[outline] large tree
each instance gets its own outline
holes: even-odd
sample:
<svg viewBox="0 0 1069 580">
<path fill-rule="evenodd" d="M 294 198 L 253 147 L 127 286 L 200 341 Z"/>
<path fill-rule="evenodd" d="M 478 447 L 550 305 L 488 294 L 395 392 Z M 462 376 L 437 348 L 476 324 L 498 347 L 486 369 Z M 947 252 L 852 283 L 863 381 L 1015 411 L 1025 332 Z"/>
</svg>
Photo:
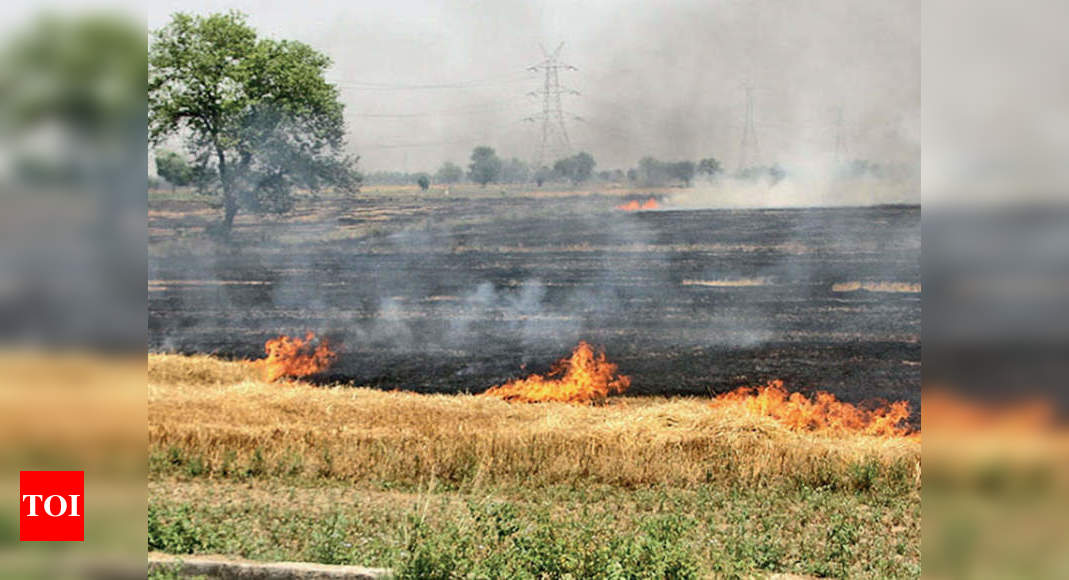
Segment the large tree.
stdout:
<svg viewBox="0 0 1069 580">
<path fill-rule="evenodd" d="M 501 173 L 503 162 L 497 155 L 493 148 L 486 146 L 479 146 L 473 149 L 469 166 L 470 179 L 484 187 L 490 182 L 497 181 Z"/>
<path fill-rule="evenodd" d="M 191 152 L 199 174 L 216 176 L 212 183 L 200 184 L 221 194 L 224 211 L 223 230 L 227 235 L 240 208 L 258 212 L 285 212 L 293 207 L 293 187 L 304 187 L 315 190 L 327 184 L 350 192 L 359 186 L 360 176 L 355 170 L 356 159 L 343 154 L 344 138 L 343 106 L 338 100 L 338 89 L 325 80 L 324 75 L 331 59 L 300 42 L 260 38 L 241 13 L 232 12 L 201 17 L 176 13 L 168 25 L 153 32 L 149 55 L 149 132 L 154 144 L 176 135 L 184 139 Z"/>
</svg>

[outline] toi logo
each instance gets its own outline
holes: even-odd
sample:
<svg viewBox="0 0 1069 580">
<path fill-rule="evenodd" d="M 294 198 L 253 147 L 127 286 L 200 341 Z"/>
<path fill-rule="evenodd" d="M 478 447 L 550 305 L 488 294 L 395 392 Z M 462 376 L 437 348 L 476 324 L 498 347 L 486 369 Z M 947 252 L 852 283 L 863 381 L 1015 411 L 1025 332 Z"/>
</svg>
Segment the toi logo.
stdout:
<svg viewBox="0 0 1069 580">
<path fill-rule="evenodd" d="M 20 541 L 84 541 L 84 471 L 20 471 Z"/>
</svg>

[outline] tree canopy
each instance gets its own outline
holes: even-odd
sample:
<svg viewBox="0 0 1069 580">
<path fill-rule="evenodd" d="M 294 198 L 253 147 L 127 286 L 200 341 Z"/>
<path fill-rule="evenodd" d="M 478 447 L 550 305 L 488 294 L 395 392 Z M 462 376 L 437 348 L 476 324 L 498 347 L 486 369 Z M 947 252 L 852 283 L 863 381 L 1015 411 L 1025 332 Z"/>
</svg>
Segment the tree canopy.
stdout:
<svg viewBox="0 0 1069 580">
<path fill-rule="evenodd" d="M 663 184 L 671 180 L 678 180 L 688 187 L 691 183 L 696 171 L 696 164 L 692 161 L 664 162 L 648 156 L 639 160 L 639 166 L 634 176 L 645 185 L 656 185 Z"/>
<path fill-rule="evenodd" d="M 479 184 L 484 187 L 490 182 L 497 181 L 502 170 L 503 161 L 497 156 L 493 148 L 486 146 L 479 146 L 473 149 L 471 156 L 471 162 L 469 165 L 469 174 L 472 181 Z"/>
<path fill-rule="evenodd" d="M 424 173 L 418 175 L 416 181 L 418 185 L 422 191 L 427 191 L 430 186 L 430 176 Z"/>
<path fill-rule="evenodd" d="M 537 186 L 540 187 L 547 181 L 553 177 L 554 172 L 547 167 L 542 166 L 533 172 L 533 178 Z"/>
<path fill-rule="evenodd" d="M 695 163 L 691 161 L 677 161 L 668 164 L 668 172 L 672 177 L 681 181 L 686 186 L 690 186 L 695 174 L 696 168 Z"/>
<path fill-rule="evenodd" d="M 356 158 L 344 155 L 344 123 L 337 88 L 323 77 L 332 60 L 303 43 L 259 37 L 240 12 L 199 16 L 177 13 L 166 26 L 153 32 L 149 55 L 149 135 L 154 144 L 172 135 L 184 138 L 200 174 L 215 176 L 214 182 L 201 185 L 221 193 L 224 210 L 223 230 L 228 233 L 239 208 L 260 212 L 285 212 L 293 207 L 292 191 L 296 186 L 316 190 L 327 184 L 350 192 L 359 186 L 360 176 L 355 169 Z"/>
<path fill-rule="evenodd" d="M 562 178 L 567 179 L 577 185 L 589 179 L 592 175 L 596 163 L 592 155 L 586 152 L 581 152 L 576 155 L 558 160 L 554 165 L 554 173 Z"/>
</svg>

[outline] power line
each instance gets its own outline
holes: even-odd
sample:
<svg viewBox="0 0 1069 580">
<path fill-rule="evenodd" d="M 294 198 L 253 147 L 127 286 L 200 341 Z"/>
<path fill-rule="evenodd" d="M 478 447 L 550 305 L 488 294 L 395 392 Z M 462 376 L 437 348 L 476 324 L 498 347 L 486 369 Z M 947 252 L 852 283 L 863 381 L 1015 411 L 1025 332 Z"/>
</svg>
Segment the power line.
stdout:
<svg viewBox="0 0 1069 580">
<path fill-rule="evenodd" d="M 495 107 L 490 107 L 468 108 L 434 111 L 402 113 L 384 113 L 362 112 L 348 113 L 349 116 L 370 119 L 378 118 L 385 119 L 395 119 L 414 118 L 438 116 L 452 116 L 475 115 L 487 113 L 500 112 L 519 107 L 519 103 L 514 103 Z"/>
<path fill-rule="evenodd" d="M 430 147 L 438 147 L 448 145 L 453 145 L 467 143 L 471 143 L 472 139 L 465 139 L 461 140 L 442 141 L 428 142 L 401 143 L 387 144 L 382 144 L 367 146 L 360 146 L 359 151 L 382 150 L 405 149 L 410 149 Z"/>
<path fill-rule="evenodd" d="M 380 143 L 366 146 L 357 146 L 358 151 L 404 149 L 410 149 L 434 147 L 463 144 L 472 144 L 481 140 L 478 138 L 467 137 L 462 139 L 450 139 L 437 141 Z M 512 128 L 521 121 L 512 121 L 512 122 L 480 127 L 481 130 L 499 131 Z"/>
<path fill-rule="evenodd" d="M 444 89 L 468 89 L 485 87 L 515 83 L 529 80 L 530 76 L 526 73 L 511 73 L 511 74 L 472 80 L 443 83 L 415 84 L 391 83 L 382 83 L 336 79 L 328 81 L 341 88 L 354 90 L 387 91 L 439 90 Z"/>
</svg>

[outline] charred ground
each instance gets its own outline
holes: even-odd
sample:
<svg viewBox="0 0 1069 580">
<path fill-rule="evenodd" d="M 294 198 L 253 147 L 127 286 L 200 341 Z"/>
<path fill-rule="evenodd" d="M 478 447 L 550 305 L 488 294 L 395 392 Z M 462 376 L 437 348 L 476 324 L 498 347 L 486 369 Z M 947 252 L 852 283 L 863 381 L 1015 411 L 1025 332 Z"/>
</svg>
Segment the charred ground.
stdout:
<svg viewBox="0 0 1069 580">
<path fill-rule="evenodd" d="M 545 372 L 581 339 L 603 346 L 632 382 L 633 394 L 707 394 L 781 378 L 794 390 L 824 389 L 851 403 L 880 398 L 909 400 L 917 409 L 920 395 L 920 207 L 618 212 L 621 196 L 511 193 L 507 196 L 419 197 L 401 192 L 355 199 L 325 198 L 304 200 L 296 213 L 284 218 L 238 220 L 232 244 L 213 243 L 202 233 L 216 213 L 196 199 L 150 197 L 149 324 L 151 351 L 210 352 L 229 357 L 261 357 L 265 340 L 281 333 L 319 332 L 336 343 L 340 358 L 324 381 L 346 381 L 380 388 L 446 392 L 477 391 L 532 372 Z M 901 286 L 900 291 L 853 290 L 855 282 Z"/>
</svg>

